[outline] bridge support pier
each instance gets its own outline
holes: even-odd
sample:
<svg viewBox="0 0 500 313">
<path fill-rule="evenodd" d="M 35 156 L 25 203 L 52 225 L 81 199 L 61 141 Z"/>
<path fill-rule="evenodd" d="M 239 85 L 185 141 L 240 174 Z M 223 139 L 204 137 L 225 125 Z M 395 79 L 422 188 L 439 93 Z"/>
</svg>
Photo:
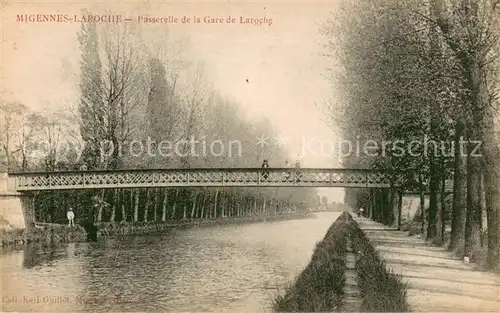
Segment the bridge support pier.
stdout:
<svg viewBox="0 0 500 313">
<path fill-rule="evenodd" d="M 29 229 L 35 227 L 35 220 L 36 222 L 35 213 L 35 196 L 32 194 L 22 194 L 18 197 L 20 198 L 21 206 L 25 222 L 25 227 Z"/>
<path fill-rule="evenodd" d="M 26 194 L 13 191 L 9 189 L 8 177 L 6 173 L 0 173 L 0 229 L 10 230 L 15 229 L 25 229 L 34 227 L 35 218 L 34 195 L 30 193 L 26 193 Z"/>
</svg>

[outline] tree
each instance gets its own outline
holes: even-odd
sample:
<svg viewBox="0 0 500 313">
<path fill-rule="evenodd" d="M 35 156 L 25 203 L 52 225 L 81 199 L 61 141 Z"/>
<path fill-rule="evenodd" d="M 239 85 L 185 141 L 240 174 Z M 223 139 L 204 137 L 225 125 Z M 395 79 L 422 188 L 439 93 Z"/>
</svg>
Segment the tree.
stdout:
<svg viewBox="0 0 500 313">
<path fill-rule="evenodd" d="M 102 96 L 104 89 L 102 77 L 102 66 L 99 54 L 99 46 L 96 23 L 81 23 L 81 30 L 78 34 L 78 38 L 80 45 L 81 57 L 80 68 L 81 72 L 80 77 L 80 103 L 79 107 L 80 127 L 80 131 L 84 144 L 84 150 L 82 153 L 82 160 L 88 169 L 96 168 L 100 162 L 100 149 L 105 137 L 105 115 L 104 104 Z M 85 9 L 82 13 L 88 13 Z"/>
<path fill-rule="evenodd" d="M 447 44 L 461 64 L 467 84 L 469 107 L 472 119 L 468 126 L 469 140 L 475 140 L 484 142 L 484 164 L 477 158 L 469 156 L 467 171 L 468 177 L 465 254 L 473 258 L 479 246 L 479 240 L 481 224 L 481 192 L 482 170 L 485 165 L 485 179 L 488 214 L 488 264 L 490 268 L 500 269 L 500 229 L 499 225 L 500 217 L 500 167 L 499 150 L 495 136 L 494 125 L 495 108 L 491 106 L 491 98 L 487 80 L 487 67 L 490 62 L 491 49 L 497 45 L 498 41 L 493 29 L 498 22 L 498 18 L 495 9 L 496 2 L 462 0 L 449 14 L 444 0 L 434 0 L 433 4 L 437 17 L 437 24 L 442 32 Z"/>
<path fill-rule="evenodd" d="M 34 126 L 36 119 L 24 104 L 17 102 L 9 102 L 0 105 L 0 142 L 3 155 L 5 159 L 5 168 L 11 170 L 18 167 L 22 170 L 26 170 L 28 167 L 29 155 L 28 150 L 33 143 L 32 139 L 35 131 Z"/>
</svg>

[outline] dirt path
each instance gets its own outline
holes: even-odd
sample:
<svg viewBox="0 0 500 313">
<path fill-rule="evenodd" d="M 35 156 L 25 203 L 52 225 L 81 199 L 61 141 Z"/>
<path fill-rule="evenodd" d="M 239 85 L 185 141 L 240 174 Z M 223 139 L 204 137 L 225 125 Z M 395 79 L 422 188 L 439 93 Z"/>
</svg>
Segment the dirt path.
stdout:
<svg viewBox="0 0 500 313">
<path fill-rule="evenodd" d="M 376 247 L 382 257 L 395 272 L 403 275 L 409 284 L 408 291 L 408 301 L 413 312 L 500 312 L 500 275 L 476 270 L 473 264 L 467 264 L 455 257 L 450 253 L 439 247 L 428 246 L 423 240 L 413 237 L 409 237 L 407 232 L 398 231 L 365 218 L 353 217 Z"/>
<path fill-rule="evenodd" d="M 360 312 L 361 310 L 362 302 L 359 288 L 357 284 L 356 275 L 355 264 L 356 260 L 353 252 L 351 239 L 347 238 L 346 265 L 346 270 L 344 274 L 345 279 L 344 292 L 344 298 L 342 299 L 342 303 L 341 312 Z"/>
</svg>

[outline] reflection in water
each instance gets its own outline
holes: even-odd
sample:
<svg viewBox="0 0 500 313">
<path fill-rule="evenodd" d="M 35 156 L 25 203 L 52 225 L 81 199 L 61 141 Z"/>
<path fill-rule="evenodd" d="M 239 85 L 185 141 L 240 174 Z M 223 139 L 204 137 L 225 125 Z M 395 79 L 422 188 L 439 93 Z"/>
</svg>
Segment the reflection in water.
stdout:
<svg viewBox="0 0 500 313">
<path fill-rule="evenodd" d="M 0 261 L 4 266 L 3 284 L 5 295 L 18 300 L 3 304 L 3 310 L 30 311 L 156 311 L 265 311 L 269 309 L 270 301 L 277 291 L 277 287 L 283 286 L 290 282 L 308 262 L 316 242 L 322 239 L 328 228 L 339 214 L 335 213 L 321 213 L 317 219 L 286 221 L 182 230 L 176 230 L 157 236 L 128 237 L 116 239 L 108 239 L 95 243 L 69 244 L 52 248 L 29 247 L 22 251 L 0 255 Z"/>
<path fill-rule="evenodd" d="M 24 247 L 23 252 L 23 268 L 28 269 L 38 266 L 51 266 L 54 261 L 68 257 L 67 253 L 64 248 L 70 245 L 62 246 L 49 246 L 42 248 L 39 246 L 34 246 L 30 245 Z M 76 244 L 72 244 L 73 246 Z"/>
</svg>

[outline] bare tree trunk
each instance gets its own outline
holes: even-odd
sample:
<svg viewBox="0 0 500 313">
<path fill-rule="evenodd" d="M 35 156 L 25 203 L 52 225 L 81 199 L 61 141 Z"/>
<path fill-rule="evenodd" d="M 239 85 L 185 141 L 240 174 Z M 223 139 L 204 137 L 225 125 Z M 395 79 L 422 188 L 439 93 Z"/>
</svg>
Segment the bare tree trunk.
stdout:
<svg viewBox="0 0 500 313">
<path fill-rule="evenodd" d="M 422 173 L 419 173 L 419 178 L 420 192 L 419 197 L 420 195 L 420 204 L 421 224 L 421 229 L 422 239 L 425 233 L 425 222 L 426 218 L 425 205 L 425 198 L 424 189 L 425 187 L 423 183 L 423 177 Z"/>
<path fill-rule="evenodd" d="M 150 188 L 147 188 L 146 191 L 146 202 L 145 206 L 144 215 L 143 221 L 146 222 L 148 221 L 148 214 L 149 208 L 151 204 L 151 199 Z"/>
<path fill-rule="evenodd" d="M 135 213 L 134 210 L 134 197 L 135 191 L 134 189 L 130 189 L 129 197 L 130 195 L 129 204 L 129 210 L 131 213 L 131 222 L 135 222 L 137 220 L 134 220 Z"/>
<path fill-rule="evenodd" d="M 216 218 L 217 216 L 217 205 L 218 197 L 219 189 L 217 188 L 216 190 L 214 204 L 213 214 L 213 218 Z"/>
<path fill-rule="evenodd" d="M 450 244 L 448 248 L 450 251 L 454 251 L 459 254 L 463 254 L 464 248 L 465 229 L 466 199 L 465 195 L 466 195 L 466 162 L 467 158 L 464 155 L 464 150 L 461 146 L 461 139 L 463 138 L 465 126 L 462 121 L 458 121 L 455 127 L 454 150 L 454 170 L 453 193 L 451 232 L 451 237 Z"/>
<path fill-rule="evenodd" d="M 104 200 L 105 190 L 103 189 L 102 188 L 100 197 L 101 201 L 101 205 L 99 205 L 98 214 L 97 222 L 102 222 L 102 218 L 104 206 Z"/>
<path fill-rule="evenodd" d="M 178 198 L 179 189 L 177 187 L 175 196 L 174 200 L 174 204 L 173 205 L 171 218 L 174 219 L 175 219 L 176 209 L 177 202 Z"/>
<path fill-rule="evenodd" d="M 201 197 L 198 197 L 196 212 L 195 214 L 196 218 L 202 218 L 202 216 L 201 211 L 204 204 L 205 198 L 205 193 L 206 193 L 205 189 L 203 189 L 203 193 Z"/>
<path fill-rule="evenodd" d="M 444 242 L 446 226 L 446 192 L 445 194 L 446 189 L 445 182 L 446 182 L 445 167 L 444 160 L 442 164 L 443 172 L 441 178 L 441 213 L 438 220 L 438 231 L 440 232 L 441 244 L 441 246 Z"/>
<path fill-rule="evenodd" d="M 428 215 L 427 240 L 431 240 L 438 245 L 442 245 L 442 239 L 439 227 L 439 221 L 441 214 L 442 207 L 441 206 L 441 174 L 444 169 L 441 166 L 440 157 L 441 159 L 441 154 L 436 149 L 429 154 L 430 179 L 429 184 L 429 204 Z M 439 127 L 441 112 L 441 103 L 436 99 L 430 106 L 430 134 L 433 140 L 439 140 Z M 439 36 L 437 27 L 432 27 L 430 31 L 430 47 L 434 55 L 438 58 L 440 58 L 442 54 L 441 42 Z M 434 7 L 430 7 L 430 16 L 435 17 L 441 16 L 436 3 Z M 439 92 L 436 88 L 433 92 Z"/>
<path fill-rule="evenodd" d="M 479 200 L 481 212 L 480 231 L 480 247 L 483 248 L 484 246 L 484 238 L 485 240 L 484 234 L 486 230 L 487 226 L 486 215 L 485 198 L 484 191 L 484 175 L 482 175 L 481 179 L 481 183 L 479 189 L 480 190 L 479 194 L 480 198 Z"/>
<path fill-rule="evenodd" d="M 191 219 L 195 218 L 194 217 L 196 208 L 197 196 L 198 191 L 194 191 L 192 202 L 193 202 L 192 204 L 192 208 L 190 216 Z"/>
<path fill-rule="evenodd" d="M 116 211 L 116 207 L 118 204 L 118 189 L 114 189 L 113 202 L 111 215 L 110 222 L 113 223 L 115 222 Z"/>
<path fill-rule="evenodd" d="M 441 232 L 439 228 L 439 223 L 438 218 L 441 214 L 441 180 L 440 165 L 434 164 L 431 168 L 430 186 L 429 205 L 428 215 L 427 240 L 431 240 L 438 245 L 442 244 Z"/>
<path fill-rule="evenodd" d="M 396 226 L 399 231 L 401 228 L 402 207 L 403 201 L 403 190 L 400 190 L 397 192 L 398 196 L 398 200 L 397 205 L 398 209 L 397 216 L 397 220 L 398 222 Z"/>
<path fill-rule="evenodd" d="M 122 222 L 126 222 L 127 218 L 126 218 L 125 201 L 126 200 L 125 189 L 122 189 L 121 192 L 121 206 Z"/>
<path fill-rule="evenodd" d="M 465 231 L 465 256 L 470 257 L 471 261 L 475 261 L 476 253 L 480 246 L 480 234 L 481 212 L 480 195 L 481 167 L 478 158 L 470 157 L 468 158 L 467 181 L 467 205 Z"/>
<path fill-rule="evenodd" d="M 240 207 L 240 203 L 241 201 L 239 197 L 240 196 L 237 196 L 236 201 L 236 211 L 237 217 L 241 217 Z"/>
<path fill-rule="evenodd" d="M 212 211 L 213 203 L 213 198 L 214 196 L 210 190 L 208 196 L 206 203 L 205 214 L 205 215 L 207 219 L 211 218 L 211 217 L 213 210 Z"/>
<path fill-rule="evenodd" d="M 251 200 L 248 196 L 245 200 L 245 209 L 244 207 L 245 212 L 245 216 L 250 216 L 251 214 Z"/>
<path fill-rule="evenodd" d="M 204 214 L 205 202 L 207 191 L 205 190 L 204 189 L 203 194 L 201 206 L 201 214 L 200 218 L 202 219 L 204 218 Z"/>
<path fill-rule="evenodd" d="M 486 115 L 485 122 L 484 145 L 485 167 L 484 176 L 485 201 L 487 213 L 487 227 L 488 251 L 487 264 L 490 269 L 500 272 L 500 150 L 498 141 L 496 137 L 495 129 L 494 116 L 494 112 L 491 105 Z"/>
<path fill-rule="evenodd" d="M 134 222 L 138 222 L 139 210 L 139 202 L 140 190 L 138 189 L 136 189 L 135 196 L 134 213 Z"/>
<path fill-rule="evenodd" d="M 225 213 L 226 197 L 226 192 L 223 191 L 221 195 L 221 217 L 224 218 L 225 218 L 225 215 L 226 211 Z"/>
<path fill-rule="evenodd" d="M 369 214 L 369 218 L 372 219 L 373 219 L 374 202 L 374 193 L 373 189 L 371 189 L 369 190 L 370 194 L 370 199 Z"/>
<path fill-rule="evenodd" d="M 390 221 L 392 224 L 392 226 L 397 228 L 399 224 L 398 217 L 399 217 L 398 206 L 398 194 L 396 189 L 395 189 L 393 185 L 390 190 L 390 217 Z"/>
<path fill-rule="evenodd" d="M 162 215 L 161 219 L 163 223 L 164 222 L 166 221 L 167 212 L 168 196 L 168 188 L 164 188 L 164 196 L 162 206 Z"/>
<path fill-rule="evenodd" d="M 156 222 L 157 220 L 157 212 L 159 196 L 158 190 L 156 187 L 154 190 L 154 204 L 153 202 L 154 210 L 154 216 L 153 221 Z"/>
</svg>

